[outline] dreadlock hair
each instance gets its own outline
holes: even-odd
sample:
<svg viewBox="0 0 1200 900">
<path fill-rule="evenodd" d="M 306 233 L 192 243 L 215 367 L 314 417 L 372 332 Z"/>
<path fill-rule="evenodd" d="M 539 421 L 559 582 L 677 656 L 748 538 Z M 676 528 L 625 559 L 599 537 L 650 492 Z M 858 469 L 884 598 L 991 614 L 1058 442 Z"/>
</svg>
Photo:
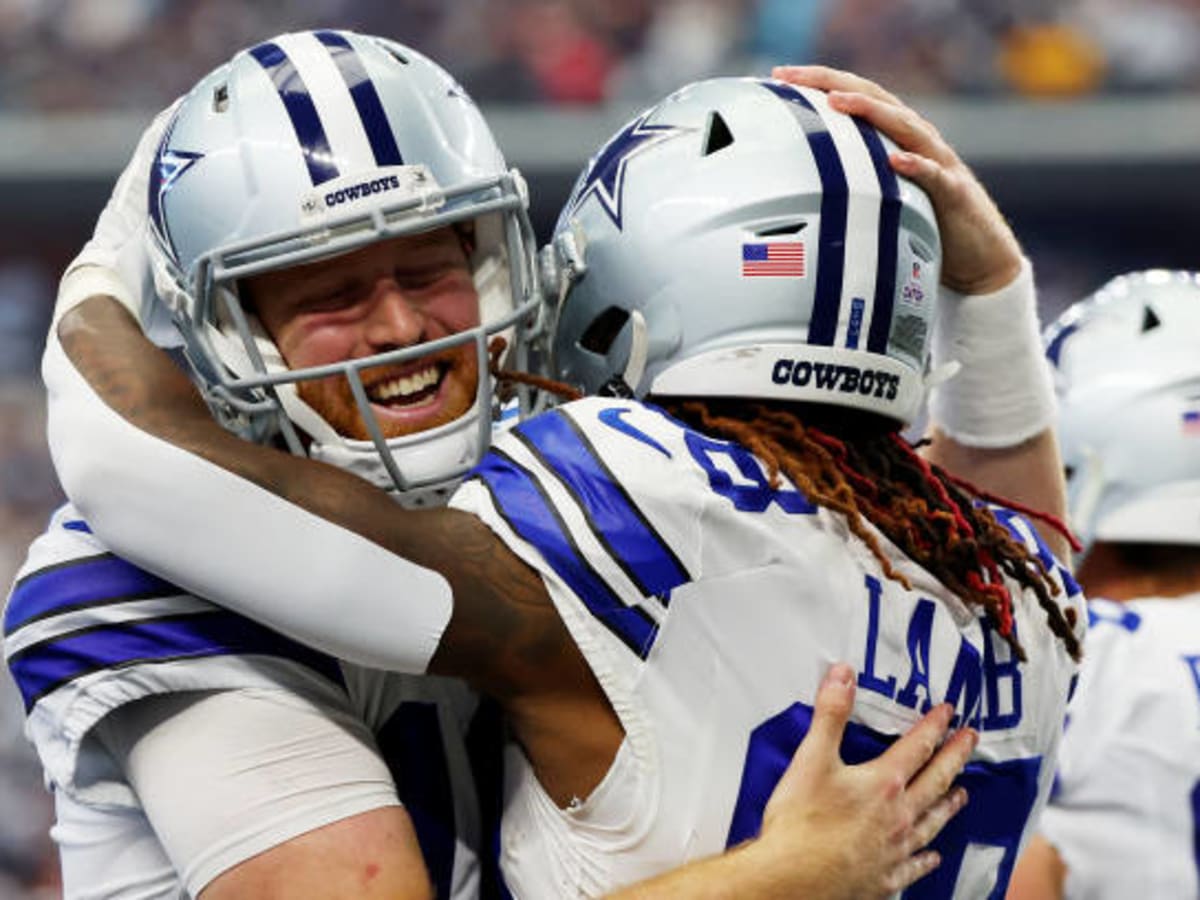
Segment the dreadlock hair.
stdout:
<svg viewBox="0 0 1200 900">
<path fill-rule="evenodd" d="M 1082 649 L 1073 632 L 1073 610 L 1066 615 L 1050 598 L 1060 590 L 1040 558 L 1014 539 L 982 501 L 1000 503 L 1051 524 L 1073 541 L 1065 527 L 1055 518 L 997 498 L 927 462 L 897 431 L 895 423 L 870 413 L 827 410 L 814 404 L 764 403 L 735 399 L 649 398 L 673 416 L 695 428 L 744 445 L 766 464 L 771 485 L 778 486 L 782 472 L 813 503 L 843 514 L 852 532 L 867 545 L 888 577 L 909 588 L 908 579 L 892 567 L 875 536 L 864 525 L 865 518 L 910 557 L 966 602 L 980 606 L 1020 660 L 1027 658 L 1013 628 L 1012 599 L 1001 573 L 1034 592 L 1053 632 L 1077 661 Z"/>
<path fill-rule="evenodd" d="M 1051 628 L 1077 662 L 1082 648 L 1073 631 L 1074 610 L 1063 611 L 1050 599 L 1060 591 L 1041 559 L 1016 540 L 983 503 L 999 503 L 1054 526 L 1079 550 L 1076 540 L 1058 519 L 990 494 L 926 461 L 897 431 L 895 423 L 871 413 L 829 409 L 814 404 L 749 402 L 739 399 L 649 397 L 650 401 L 690 427 L 742 444 L 767 465 L 769 483 L 778 488 L 781 474 L 787 476 L 810 502 L 843 514 L 852 532 L 868 546 L 887 577 L 909 588 L 908 578 L 896 571 L 863 520 L 868 520 L 893 543 L 967 603 L 980 606 L 1020 660 L 1027 658 L 1013 627 L 1012 597 L 1002 578 L 1002 572 L 1034 592 Z M 571 401 L 584 395 L 568 384 L 541 376 L 499 368 L 502 338 L 491 342 L 491 374 L 500 382 L 527 384 Z"/>
</svg>

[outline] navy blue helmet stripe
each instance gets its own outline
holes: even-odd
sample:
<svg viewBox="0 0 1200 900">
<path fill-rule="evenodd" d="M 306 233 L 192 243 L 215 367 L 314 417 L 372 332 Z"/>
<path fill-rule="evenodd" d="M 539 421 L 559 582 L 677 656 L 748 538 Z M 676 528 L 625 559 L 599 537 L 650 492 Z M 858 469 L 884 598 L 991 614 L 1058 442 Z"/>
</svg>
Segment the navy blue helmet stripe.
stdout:
<svg viewBox="0 0 1200 900">
<path fill-rule="evenodd" d="M 177 595 L 183 593 L 180 588 L 111 554 L 102 554 L 48 567 L 24 576 L 14 587 L 5 611 L 4 630 L 6 635 L 34 621 L 80 608 L 128 600 Z"/>
<path fill-rule="evenodd" d="M 266 42 L 253 47 L 249 51 L 264 69 L 272 80 L 286 109 L 301 147 L 312 183 L 316 186 L 339 176 L 327 136 L 310 93 L 294 63 L 278 44 Z"/>
<path fill-rule="evenodd" d="M 824 120 L 804 95 L 792 86 L 772 81 L 762 81 L 762 85 L 790 104 L 812 150 L 822 184 L 822 194 L 814 307 L 810 321 L 808 344 L 832 346 L 836 334 L 844 276 L 846 235 L 848 211 L 848 181 L 835 144 Z"/>
<path fill-rule="evenodd" d="M 1046 355 L 1049 361 L 1056 367 L 1059 365 L 1062 348 L 1065 342 L 1078 328 L 1078 323 L 1072 323 L 1059 329 L 1053 336 L 1046 349 Z"/>
<path fill-rule="evenodd" d="M 552 412 L 532 419 L 514 429 L 538 459 L 551 471 L 578 502 L 593 533 L 621 568 L 645 596 L 656 596 L 666 601 L 672 589 L 691 580 L 681 561 L 645 518 L 623 487 L 613 476 L 590 443 L 566 413 Z"/>
<path fill-rule="evenodd" d="M 872 126 L 856 118 L 855 123 L 868 149 L 881 190 L 882 195 L 878 236 L 875 293 L 867 344 L 867 351 L 886 354 L 892 323 L 896 282 L 901 205 L 899 183 L 890 165 L 886 148 L 881 138 Z"/>
<path fill-rule="evenodd" d="M 22 695 L 27 712 L 42 697 L 68 682 L 103 669 L 125 668 L 140 664 L 227 655 L 259 654 L 293 660 L 339 683 L 342 677 L 336 660 L 275 633 L 256 623 L 227 611 L 215 610 L 210 612 L 100 625 L 57 636 L 24 648 L 8 658 L 9 669 Z"/>
<path fill-rule="evenodd" d="M 349 90 L 374 154 L 376 164 L 380 166 L 394 166 L 403 165 L 403 159 L 379 95 L 365 68 L 362 60 L 344 35 L 339 32 L 325 30 L 315 32 L 317 38 L 328 50 L 339 70 Z"/>
<path fill-rule="evenodd" d="M 538 550 L 550 566 L 587 607 L 591 613 L 637 655 L 643 659 L 652 647 L 658 628 L 643 610 L 626 605 L 587 561 L 574 542 L 559 514 L 531 474 L 500 450 L 491 450 L 473 472 L 488 489 L 495 507 L 515 533 Z"/>
</svg>

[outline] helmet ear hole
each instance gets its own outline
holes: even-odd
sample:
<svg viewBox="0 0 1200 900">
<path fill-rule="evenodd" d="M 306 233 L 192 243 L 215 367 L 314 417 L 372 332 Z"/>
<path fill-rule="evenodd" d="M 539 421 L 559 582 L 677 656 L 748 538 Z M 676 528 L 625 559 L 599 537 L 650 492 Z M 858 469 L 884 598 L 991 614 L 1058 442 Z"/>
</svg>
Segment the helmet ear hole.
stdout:
<svg viewBox="0 0 1200 900">
<path fill-rule="evenodd" d="M 609 306 L 593 319 L 583 333 L 578 342 L 579 346 L 583 349 L 599 355 L 606 355 L 630 317 L 629 311 L 615 306 Z"/>
<path fill-rule="evenodd" d="M 1146 333 L 1160 326 L 1162 322 L 1150 306 L 1146 305 L 1144 309 L 1143 317 L 1141 327 L 1141 333 Z"/>
<path fill-rule="evenodd" d="M 797 234 L 807 226 L 807 222 L 803 221 L 798 221 L 764 228 L 755 232 L 755 236 L 760 238 L 767 237 L 792 235 Z"/>
<path fill-rule="evenodd" d="M 395 47 L 389 43 L 383 42 L 377 42 L 381 48 L 402 65 L 406 66 L 410 65 L 410 60 Z"/>
<path fill-rule="evenodd" d="M 733 144 L 734 138 L 726 122 L 718 112 L 713 111 L 709 118 L 708 125 L 701 156 L 708 156 Z"/>
</svg>

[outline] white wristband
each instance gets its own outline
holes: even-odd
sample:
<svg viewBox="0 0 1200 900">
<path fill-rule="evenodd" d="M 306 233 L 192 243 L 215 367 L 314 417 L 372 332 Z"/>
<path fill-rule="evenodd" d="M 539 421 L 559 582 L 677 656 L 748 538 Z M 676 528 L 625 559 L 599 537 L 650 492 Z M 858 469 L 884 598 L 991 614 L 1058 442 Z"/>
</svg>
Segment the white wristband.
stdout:
<svg viewBox="0 0 1200 900">
<path fill-rule="evenodd" d="M 942 287 L 933 331 L 932 352 L 933 370 L 957 360 L 963 368 L 953 377 L 932 391 L 930 402 L 931 418 L 946 434 L 963 445 L 984 448 L 999 448 L 1017 445 L 1051 427 L 1057 407 L 1050 372 L 1043 353 L 1031 265 L 1026 259 L 1017 278 L 1004 288 L 987 295 L 963 296 Z"/>
</svg>

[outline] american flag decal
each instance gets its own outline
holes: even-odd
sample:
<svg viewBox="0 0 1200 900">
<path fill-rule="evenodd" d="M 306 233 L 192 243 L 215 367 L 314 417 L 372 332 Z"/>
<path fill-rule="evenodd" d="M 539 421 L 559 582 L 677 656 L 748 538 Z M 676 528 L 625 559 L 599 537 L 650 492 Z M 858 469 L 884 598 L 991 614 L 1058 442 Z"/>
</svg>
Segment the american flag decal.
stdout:
<svg viewBox="0 0 1200 900">
<path fill-rule="evenodd" d="M 742 243 L 742 256 L 741 275 L 745 277 L 765 276 L 772 277 L 805 277 L 805 247 L 804 242 Z"/>
</svg>

